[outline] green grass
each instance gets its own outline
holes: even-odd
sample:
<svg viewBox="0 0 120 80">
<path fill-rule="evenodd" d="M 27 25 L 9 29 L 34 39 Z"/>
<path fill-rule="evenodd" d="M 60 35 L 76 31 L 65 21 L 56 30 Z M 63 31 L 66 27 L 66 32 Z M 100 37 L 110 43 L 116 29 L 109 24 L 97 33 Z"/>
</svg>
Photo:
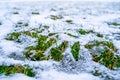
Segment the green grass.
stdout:
<svg viewBox="0 0 120 80">
<path fill-rule="evenodd" d="M 61 42 L 63 43 L 61 44 L 57 47 L 51 49 L 50 51 L 50 55 L 53 60 L 58 61 L 62 60 L 63 56 L 62 54 L 66 49 L 68 45 L 68 41 L 63 41 L 65 42 Z"/>
<path fill-rule="evenodd" d="M 48 36 L 52 36 L 58 33 L 49 33 Z"/>
<path fill-rule="evenodd" d="M 20 25 L 24 23 L 20 21 L 16 24 L 19 24 Z"/>
<path fill-rule="evenodd" d="M 79 37 L 72 34 L 68 33 L 67 35 L 75 38 L 77 38 Z"/>
<path fill-rule="evenodd" d="M 108 41 L 95 41 L 92 43 L 86 44 L 84 47 L 88 49 L 92 49 L 94 46 L 98 46 L 101 45 L 106 47 L 114 51 L 115 52 L 118 50 L 114 45 L 112 42 Z"/>
<path fill-rule="evenodd" d="M 99 33 L 97 33 L 96 36 L 99 37 L 103 38 L 103 35 Z"/>
<path fill-rule="evenodd" d="M 73 21 L 71 20 L 67 20 L 64 22 L 70 23 L 68 24 L 73 24 Z"/>
<path fill-rule="evenodd" d="M 39 36 L 36 46 L 30 46 L 26 48 L 25 55 L 27 58 L 34 61 L 39 60 L 48 60 L 49 59 L 49 55 L 48 58 L 45 54 L 44 56 L 44 52 L 56 42 L 56 39 L 54 38 L 50 38 L 47 42 L 48 37 L 46 36 Z M 34 53 L 31 51 L 35 51 L 35 53 Z"/>
<path fill-rule="evenodd" d="M 20 42 L 19 37 L 22 33 L 20 32 L 15 32 L 8 34 L 6 38 L 6 40 L 17 41 L 15 42 Z"/>
<path fill-rule="evenodd" d="M 119 26 L 120 26 L 120 23 L 114 22 L 110 23 L 108 23 L 108 25 Z"/>
<path fill-rule="evenodd" d="M 27 23 L 24 24 L 25 28 L 26 27 L 30 25 Z"/>
<path fill-rule="evenodd" d="M 13 14 L 19 14 L 19 12 L 13 12 Z"/>
<path fill-rule="evenodd" d="M 85 48 L 89 49 L 93 49 L 93 47 L 103 46 L 104 49 L 100 51 L 99 51 L 96 53 L 94 53 L 92 52 L 93 61 L 97 62 L 103 65 L 112 70 L 116 67 L 120 67 L 120 62 L 119 64 L 120 58 L 120 57 L 115 55 L 114 56 L 114 52 L 117 52 L 117 49 L 112 42 L 108 41 L 95 41 L 92 43 L 87 44 L 86 43 Z M 97 51 L 97 48 L 95 48 L 96 50 L 94 51 Z"/>
<path fill-rule="evenodd" d="M 30 67 L 26 67 L 18 65 L 10 65 L 12 66 L 1 65 L 0 68 L 0 74 L 4 74 L 3 73 L 7 76 L 8 76 L 12 74 L 18 73 L 22 73 L 28 76 L 33 77 L 35 76 L 35 74 Z"/>
<path fill-rule="evenodd" d="M 107 49 L 106 49 L 99 54 L 101 55 L 95 55 L 97 54 L 92 55 L 93 57 L 93 61 L 97 62 L 107 67 L 108 68 L 113 70 L 115 67 L 120 67 L 120 56 L 115 56 L 113 52 L 111 50 Z"/>
<path fill-rule="evenodd" d="M 96 69 L 93 73 L 94 76 L 99 76 L 103 73 L 101 73 L 97 70 Z"/>
<path fill-rule="evenodd" d="M 37 12 L 32 12 L 33 15 L 39 15 L 41 13 Z"/>
<path fill-rule="evenodd" d="M 39 36 L 38 37 L 39 33 L 40 33 L 44 30 L 37 30 L 35 31 L 25 31 L 21 32 L 23 31 L 19 32 L 13 32 L 7 35 L 6 40 L 8 40 L 18 42 L 20 43 L 21 41 L 19 39 L 20 36 L 24 34 L 33 38 L 38 38 Z"/>
<path fill-rule="evenodd" d="M 51 15 L 51 19 L 54 20 L 62 19 L 64 17 L 61 15 Z"/>
<path fill-rule="evenodd" d="M 92 44 L 86 44 L 84 47 L 88 49 L 91 49 L 95 46 Z"/>
<path fill-rule="evenodd" d="M 80 49 L 80 43 L 79 42 L 75 42 L 71 47 L 71 51 L 73 56 L 76 61 L 78 61 L 78 58 L 80 57 L 78 57 Z"/>
<path fill-rule="evenodd" d="M 93 33 L 93 31 L 91 30 L 87 30 L 79 29 L 78 31 L 81 35 L 90 34 L 88 33 Z"/>
<path fill-rule="evenodd" d="M 41 27 L 44 27 L 45 29 L 49 29 L 49 26 L 45 25 Z"/>
</svg>

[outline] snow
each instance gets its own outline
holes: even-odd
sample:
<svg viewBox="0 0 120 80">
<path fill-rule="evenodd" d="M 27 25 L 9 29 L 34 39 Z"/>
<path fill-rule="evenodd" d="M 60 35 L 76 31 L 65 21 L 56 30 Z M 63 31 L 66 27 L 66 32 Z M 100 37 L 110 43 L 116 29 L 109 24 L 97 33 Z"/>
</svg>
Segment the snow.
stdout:
<svg viewBox="0 0 120 80">
<path fill-rule="evenodd" d="M 44 78 L 41 80 L 101 80 L 99 78 L 95 77 L 92 75 L 86 73 L 76 74 L 67 74 L 62 72 L 54 71 L 56 70 L 52 70 L 48 71 L 44 71 L 41 76 Z"/>
<path fill-rule="evenodd" d="M 28 1 L 26 2 L 30 1 L 28 2 L 33 1 L 62 1 L 60 0 L 4 0 L 4 2 L 10 2 L 8 1 L 15 2 L 19 2 Z M 92 1 L 105 2 L 119 2 L 120 0 L 83 0 L 86 1 Z M 84 1 L 82 0 L 63 0 L 66 1 Z"/>
<path fill-rule="evenodd" d="M 81 0 L 71 0 L 67 2 L 63 2 L 59 0 L 58 0 L 59 2 L 55 0 L 5 0 L 1 0 L 0 3 L 0 23 L 3 25 L 0 25 L 0 65 L 5 64 L 10 65 L 15 64 L 19 64 L 23 65 L 28 64 L 32 67 L 36 74 L 36 76 L 34 77 L 29 77 L 23 74 L 18 74 L 18 73 L 10 75 L 11 76 L 5 76 L 4 74 L 0 75 L 0 80 L 52 80 L 104 80 L 104 79 L 98 76 L 96 76 L 92 75 L 92 71 L 95 67 L 102 72 L 112 77 L 117 80 L 120 80 L 120 70 L 116 71 L 109 70 L 104 66 L 94 62 L 91 60 L 91 56 L 89 55 L 88 51 L 84 50 L 84 45 L 88 43 L 89 41 L 98 40 L 106 40 L 106 38 L 102 39 L 95 36 L 95 34 L 91 34 L 83 35 L 78 34 L 77 30 L 81 28 L 82 29 L 92 30 L 96 32 L 96 33 L 100 33 L 104 35 L 110 39 L 107 40 L 111 40 L 119 50 L 117 54 L 120 54 L 120 39 L 116 40 L 115 39 L 116 36 L 112 34 L 117 32 L 119 36 L 120 32 L 120 26 L 116 26 L 119 28 L 114 28 L 111 26 L 107 25 L 107 22 L 120 18 L 120 0 L 115 0 L 117 1 L 111 0 L 84 0 L 87 1 L 94 1 L 92 2 L 85 2 Z M 34 28 L 38 28 L 40 24 L 46 25 L 50 26 L 49 31 L 46 30 L 43 34 L 48 34 L 48 32 L 54 33 L 55 32 L 59 34 L 58 44 L 63 41 L 66 40 L 70 42 L 69 46 L 70 45 L 77 41 L 79 41 L 81 45 L 81 48 L 84 54 L 80 54 L 85 57 L 85 61 L 81 61 L 75 62 L 76 61 L 71 62 L 67 61 L 63 62 L 67 64 L 61 66 L 62 62 L 58 62 L 52 61 L 54 60 L 42 61 L 31 61 L 27 59 L 22 60 L 18 59 L 11 58 L 8 56 L 14 53 L 18 55 L 18 57 L 19 57 L 23 55 L 23 51 L 26 46 L 31 45 L 33 44 L 34 40 L 32 41 L 31 37 L 27 42 L 26 36 L 21 36 L 21 39 L 25 39 L 22 44 L 12 41 L 5 40 L 6 36 L 10 33 L 14 31 L 21 31 L 28 30 Z M 19 21 L 23 21 L 24 23 L 28 22 L 30 27 L 26 28 L 22 27 L 23 28 L 15 28 L 15 24 Z M 50 19 L 50 15 L 61 15 L 65 18 L 54 21 Z M 63 33 L 70 33 L 80 37 L 74 38 Z M 71 56 L 70 52 L 70 48 L 69 48 L 62 54 L 67 54 Z M 37 11 L 41 14 L 39 15 L 32 15 L 31 12 L 33 11 Z M 69 20 L 69 19 L 73 21 L 73 24 L 66 23 L 65 20 Z M 16 11 L 20 12 L 20 14 L 18 15 L 11 14 Z M 55 11 L 50 10 L 55 8 Z M 77 1 L 82 1 L 80 2 L 76 2 Z M 74 1 L 74 2 L 70 2 L 70 1 Z M 41 1 L 40 3 L 38 2 Z M 115 2 L 113 3 L 110 2 Z"/>
<path fill-rule="evenodd" d="M 20 80 L 36 80 L 36 79 L 29 77 L 26 76 L 22 74 L 15 74 L 14 76 L 12 75 L 7 77 L 3 75 L 3 76 L 0 77 L 0 80 L 17 80 L 15 79 Z"/>
</svg>

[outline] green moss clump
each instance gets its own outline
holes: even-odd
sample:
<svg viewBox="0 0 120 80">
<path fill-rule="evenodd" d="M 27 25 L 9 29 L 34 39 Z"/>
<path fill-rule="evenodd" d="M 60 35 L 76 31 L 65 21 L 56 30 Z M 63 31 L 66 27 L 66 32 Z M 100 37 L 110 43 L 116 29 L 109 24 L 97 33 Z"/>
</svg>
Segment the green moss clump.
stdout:
<svg viewBox="0 0 120 80">
<path fill-rule="evenodd" d="M 75 42 L 71 47 L 71 51 L 73 56 L 76 61 L 78 61 L 78 57 L 80 49 L 80 43 L 79 42 Z"/>
<path fill-rule="evenodd" d="M 51 49 L 50 52 L 51 58 L 56 61 L 58 61 L 62 60 L 63 56 L 62 54 L 66 49 L 68 45 L 68 41 L 63 41 L 65 42 L 61 42 L 63 43 L 57 47 Z"/>
<path fill-rule="evenodd" d="M 6 73 L 4 74 L 7 76 L 8 76 L 12 74 L 18 73 L 22 73 L 28 76 L 33 77 L 35 76 L 35 74 L 30 67 L 25 67 L 18 65 L 10 65 L 12 66 L 1 65 L 0 68 L 0 74 Z"/>
</svg>

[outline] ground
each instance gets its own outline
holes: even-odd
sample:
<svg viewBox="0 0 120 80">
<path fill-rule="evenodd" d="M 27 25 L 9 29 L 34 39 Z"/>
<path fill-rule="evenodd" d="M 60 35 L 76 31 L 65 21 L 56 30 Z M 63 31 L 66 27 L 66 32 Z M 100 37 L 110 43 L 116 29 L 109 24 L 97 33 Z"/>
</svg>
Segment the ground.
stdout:
<svg viewBox="0 0 120 80">
<path fill-rule="evenodd" d="M 102 2 L 96 1 L 42 1 L 19 1 L 13 0 L 15 1 L 1 1 L 0 4 L 0 80 L 13 80 L 17 78 L 17 80 L 75 80 L 120 80 L 120 22 L 120 2 L 110 1 L 111 2 L 103 1 Z"/>
</svg>

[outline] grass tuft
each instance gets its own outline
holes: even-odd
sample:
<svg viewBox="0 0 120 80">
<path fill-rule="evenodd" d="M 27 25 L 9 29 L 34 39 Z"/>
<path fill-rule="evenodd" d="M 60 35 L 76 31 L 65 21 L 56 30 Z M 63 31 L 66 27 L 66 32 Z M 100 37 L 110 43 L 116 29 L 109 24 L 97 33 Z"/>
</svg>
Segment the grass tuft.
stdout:
<svg viewBox="0 0 120 80">
<path fill-rule="evenodd" d="M 18 73 L 22 73 L 28 76 L 33 77 L 35 76 L 35 74 L 30 67 L 26 67 L 18 65 L 10 65 L 12 66 L 1 65 L 0 68 L 0 74 L 6 73 L 4 74 L 7 76 L 8 76 L 12 74 Z"/>
<path fill-rule="evenodd" d="M 62 15 L 51 15 L 51 19 L 55 20 L 60 19 L 64 18 L 63 17 Z"/>
<path fill-rule="evenodd" d="M 73 21 L 71 20 L 67 20 L 64 22 L 70 23 L 68 24 L 73 24 Z"/>
<path fill-rule="evenodd" d="M 71 51 L 73 56 L 76 61 L 78 61 L 78 57 L 80 49 L 80 43 L 79 42 L 75 42 L 71 47 Z"/>
<path fill-rule="evenodd" d="M 35 46 L 30 46 L 26 48 L 25 55 L 27 58 L 34 61 L 39 60 L 48 60 L 49 59 L 49 55 L 48 57 L 46 56 L 45 56 L 44 52 L 56 42 L 56 39 L 54 38 L 50 38 L 47 42 L 48 37 L 46 36 L 41 36 L 38 38 L 37 45 Z"/>
<path fill-rule="evenodd" d="M 51 49 L 50 52 L 51 58 L 56 61 L 58 61 L 62 60 L 63 56 L 62 54 L 66 49 L 68 45 L 68 41 L 63 41 L 65 42 L 61 42 L 63 43 L 57 47 Z"/>
<path fill-rule="evenodd" d="M 88 30 L 87 32 L 87 30 L 79 29 L 78 31 L 81 35 L 90 34 L 88 33 L 93 33 L 93 31 L 92 30 Z"/>
</svg>

